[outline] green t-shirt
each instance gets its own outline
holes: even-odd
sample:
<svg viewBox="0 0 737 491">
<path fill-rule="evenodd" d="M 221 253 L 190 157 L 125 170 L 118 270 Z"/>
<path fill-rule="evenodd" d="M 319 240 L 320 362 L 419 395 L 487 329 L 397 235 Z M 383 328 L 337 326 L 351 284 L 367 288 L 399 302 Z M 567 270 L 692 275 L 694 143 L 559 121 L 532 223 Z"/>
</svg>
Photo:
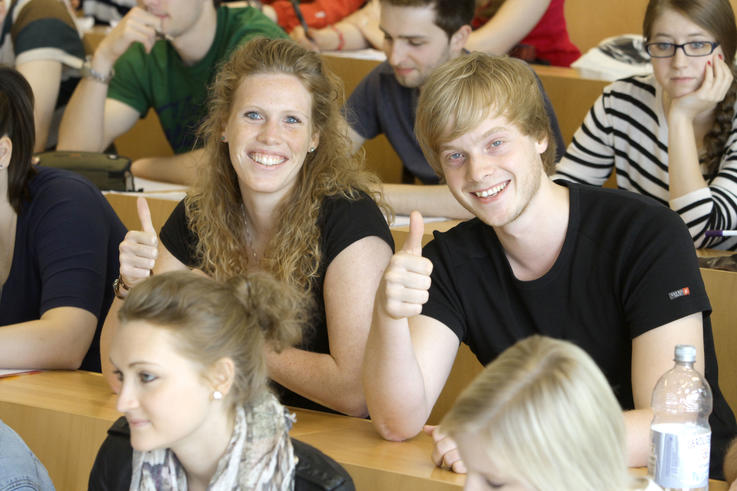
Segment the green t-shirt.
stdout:
<svg viewBox="0 0 737 491">
<path fill-rule="evenodd" d="M 235 47 L 255 37 L 284 38 L 287 33 L 256 9 L 251 7 L 233 8 L 222 6 L 217 10 L 217 31 L 212 45 L 203 59 L 191 66 L 185 65 L 176 51 L 169 42 L 162 40 L 155 42 L 150 54 L 146 54 L 141 43 L 133 43 L 115 64 L 115 75 L 110 83 L 107 97 L 121 101 L 138 111 L 143 118 L 150 107 L 155 109 L 159 117 L 165 134 L 175 153 L 187 152 L 194 148 L 196 130 L 206 113 L 206 104 L 209 86 L 214 78 L 220 63 L 226 60 Z"/>
</svg>

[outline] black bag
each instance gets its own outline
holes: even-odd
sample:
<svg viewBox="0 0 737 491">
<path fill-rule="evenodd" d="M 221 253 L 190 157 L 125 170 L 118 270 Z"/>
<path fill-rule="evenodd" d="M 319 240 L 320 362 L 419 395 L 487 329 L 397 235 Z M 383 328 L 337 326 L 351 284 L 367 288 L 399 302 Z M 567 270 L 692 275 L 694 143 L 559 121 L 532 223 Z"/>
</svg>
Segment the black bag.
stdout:
<svg viewBox="0 0 737 491">
<path fill-rule="evenodd" d="M 76 151 L 51 151 L 37 154 L 40 165 L 69 170 L 80 174 L 89 180 L 101 190 L 126 191 L 135 191 L 133 176 L 131 172 L 131 162 L 129 158 L 113 154 Z"/>
<path fill-rule="evenodd" d="M 132 462 L 132 448 L 130 444 L 130 430 L 126 418 L 121 416 L 109 429 L 107 438 L 100 447 L 90 474 L 88 485 L 88 491 L 128 491 L 131 482 Z M 292 438 L 294 453 L 298 460 L 295 471 L 295 491 L 355 491 L 355 487 L 351 477 L 341 465 L 317 449 L 305 443 Z"/>
</svg>

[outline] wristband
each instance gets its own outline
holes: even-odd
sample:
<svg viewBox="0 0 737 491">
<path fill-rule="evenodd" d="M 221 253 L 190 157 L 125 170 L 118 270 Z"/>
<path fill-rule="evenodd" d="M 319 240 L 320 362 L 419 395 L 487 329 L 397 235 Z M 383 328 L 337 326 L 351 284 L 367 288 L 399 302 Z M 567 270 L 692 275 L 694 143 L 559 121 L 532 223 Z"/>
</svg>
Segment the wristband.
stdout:
<svg viewBox="0 0 737 491">
<path fill-rule="evenodd" d="M 89 56 L 83 63 L 80 69 L 80 74 L 82 78 L 90 78 L 94 80 L 103 84 L 109 84 L 115 73 L 112 67 L 110 71 L 106 76 L 94 70 L 91 65 L 91 60 Z"/>
<path fill-rule="evenodd" d="M 337 34 L 338 38 L 338 44 L 336 48 L 334 49 L 337 51 L 342 51 L 345 45 L 345 39 L 342 31 L 341 31 L 336 27 L 332 24 L 331 24 L 327 27 L 329 27 Z"/>
<path fill-rule="evenodd" d="M 115 297 L 122 300 L 126 299 L 129 293 L 130 289 L 125 283 L 121 277 L 119 277 L 114 280 L 113 285 L 113 290 Z"/>
</svg>

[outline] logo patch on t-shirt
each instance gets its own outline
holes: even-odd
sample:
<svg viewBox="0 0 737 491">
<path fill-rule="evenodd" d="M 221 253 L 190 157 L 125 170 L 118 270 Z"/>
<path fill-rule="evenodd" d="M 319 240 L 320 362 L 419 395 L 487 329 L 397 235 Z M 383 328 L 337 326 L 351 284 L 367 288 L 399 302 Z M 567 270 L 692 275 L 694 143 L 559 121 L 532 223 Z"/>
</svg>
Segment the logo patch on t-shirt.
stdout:
<svg viewBox="0 0 737 491">
<path fill-rule="evenodd" d="M 681 297 L 690 295 L 690 291 L 689 287 L 685 287 L 668 293 L 669 300 L 673 300 Z"/>
</svg>

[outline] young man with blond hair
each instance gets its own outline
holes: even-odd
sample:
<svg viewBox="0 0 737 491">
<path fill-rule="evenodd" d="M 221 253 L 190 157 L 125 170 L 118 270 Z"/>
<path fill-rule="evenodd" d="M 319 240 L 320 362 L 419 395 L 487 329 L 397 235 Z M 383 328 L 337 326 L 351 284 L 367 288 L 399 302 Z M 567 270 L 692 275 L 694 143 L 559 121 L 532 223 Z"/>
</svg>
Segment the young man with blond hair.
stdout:
<svg viewBox="0 0 737 491">
<path fill-rule="evenodd" d="M 405 182 L 412 182 L 416 179 L 426 186 L 417 186 L 409 184 L 384 185 L 384 194 L 397 213 L 407 213 L 412 209 L 419 209 L 427 214 L 439 216 L 467 217 L 468 213 L 455 202 L 445 186 L 440 184 L 440 178 L 425 159 L 414 134 L 417 100 L 424 84 L 435 69 L 442 64 L 461 55 L 472 29 L 470 25 L 475 9 L 475 0 L 380 0 L 380 28 L 384 35 L 384 50 L 387 60 L 378 66 L 363 79 L 350 96 L 345 107 L 346 116 L 351 127 L 350 134 L 356 151 L 367 140 L 384 134 L 402 161 Z M 563 143 L 552 106 L 545 96 L 546 109 L 554 129 L 555 142 L 562 155 Z"/>
<path fill-rule="evenodd" d="M 712 417 L 712 475 L 718 476 L 725 446 L 737 430 L 734 418 L 719 389 L 713 340 L 708 316 L 710 308 L 689 234 L 677 214 L 646 198 L 622 191 L 553 182 L 547 175 L 552 171 L 551 130 L 534 75 L 519 61 L 476 53 L 457 58 L 436 70 L 424 86 L 418 104 L 416 133 L 428 161 L 445 179 L 454 198 L 475 217 L 444 233 L 436 233 L 433 241 L 421 249 L 422 218 L 413 212 L 408 240 L 392 260 L 378 289 L 364 364 L 364 383 L 368 408 L 377 429 L 386 439 L 408 439 L 421 430 L 448 376 L 461 341 L 466 343 L 484 365 L 517 341 L 535 333 L 568 340 L 583 348 L 605 373 L 624 411 L 629 465 L 645 466 L 649 450 L 650 396 L 657 379 L 670 368 L 675 344 L 690 344 L 697 347 L 697 369 L 704 373 L 715 395 Z M 454 442 L 435 431 L 435 463 L 463 471 Z"/>
</svg>

